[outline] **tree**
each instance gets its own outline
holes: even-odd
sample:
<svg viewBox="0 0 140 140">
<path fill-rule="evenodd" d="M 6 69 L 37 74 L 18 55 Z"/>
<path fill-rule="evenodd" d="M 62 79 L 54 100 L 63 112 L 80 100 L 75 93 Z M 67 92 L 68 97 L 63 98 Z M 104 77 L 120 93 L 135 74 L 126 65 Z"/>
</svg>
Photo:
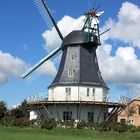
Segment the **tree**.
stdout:
<svg viewBox="0 0 140 140">
<path fill-rule="evenodd" d="M 7 110 L 7 106 L 5 101 L 0 101 L 0 122 L 1 120 L 6 114 Z"/>
<path fill-rule="evenodd" d="M 30 105 L 26 102 L 28 101 L 24 100 L 19 107 L 20 111 L 21 111 L 23 116 L 25 116 L 29 117 L 30 107 Z"/>
<path fill-rule="evenodd" d="M 21 104 L 21 105 L 18 106 L 18 107 L 11 110 L 11 116 L 14 116 L 16 118 L 29 117 L 29 114 L 30 106 L 25 99 Z"/>
</svg>

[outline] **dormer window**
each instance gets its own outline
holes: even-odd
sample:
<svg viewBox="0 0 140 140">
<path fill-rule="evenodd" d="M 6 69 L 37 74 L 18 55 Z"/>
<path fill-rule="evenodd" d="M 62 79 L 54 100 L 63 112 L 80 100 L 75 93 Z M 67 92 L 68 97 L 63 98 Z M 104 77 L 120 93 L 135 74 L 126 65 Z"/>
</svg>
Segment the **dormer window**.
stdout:
<svg viewBox="0 0 140 140">
<path fill-rule="evenodd" d="M 69 69 L 68 72 L 68 77 L 73 77 L 75 72 L 75 69 Z"/>
<path fill-rule="evenodd" d="M 73 77 L 73 73 L 72 69 L 69 69 L 68 72 L 68 77 Z"/>
<path fill-rule="evenodd" d="M 76 54 L 72 54 L 71 57 L 71 61 L 75 61 L 76 57 Z"/>
</svg>

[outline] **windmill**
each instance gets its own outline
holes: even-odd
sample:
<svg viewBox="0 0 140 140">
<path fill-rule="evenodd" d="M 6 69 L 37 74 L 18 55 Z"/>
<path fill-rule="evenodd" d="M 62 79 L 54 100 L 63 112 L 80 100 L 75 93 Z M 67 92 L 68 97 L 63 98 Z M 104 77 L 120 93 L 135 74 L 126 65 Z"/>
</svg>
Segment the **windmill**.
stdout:
<svg viewBox="0 0 140 140">
<path fill-rule="evenodd" d="M 96 50 L 99 45 L 101 45 L 100 40 L 100 36 L 109 30 L 109 29 L 101 33 L 100 34 L 99 27 L 99 22 L 98 18 L 104 13 L 102 12 L 98 12 L 99 7 L 95 8 L 95 6 L 88 12 L 84 12 L 85 21 L 81 30 L 75 30 L 70 33 L 64 38 L 56 23 L 50 12 L 46 3 L 42 0 L 34 0 L 41 14 L 49 26 L 51 22 L 56 30 L 59 36 L 62 41 L 61 45 L 44 58 L 41 60 L 26 72 L 22 75 L 23 79 L 27 78 L 33 73 L 39 69 L 44 63 L 54 56 L 59 52 L 62 51 L 62 56 L 58 72 L 56 76 L 51 84 L 48 88 L 48 99 L 44 102 L 39 102 L 33 103 L 37 105 L 43 104 L 47 113 L 48 117 L 52 116 L 57 119 L 64 120 L 70 120 L 73 118 L 78 121 L 84 119 L 87 121 L 94 121 L 96 117 L 96 122 L 100 121 L 101 123 L 104 119 L 104 115 L 108 113 L 108 106 L 105 106 L 103 103 L 107 101 L 108 88 L 102 78 L 101 73 L 99 69 L 98 62 L 96 54 Z M 56 112 L 51 106 L 54 104 Z M 85 113 L 88 117 L 83 118 Z M 74 114 L 78 114 L 75 117 Z M 85 104 L 88 102 L 88 105 Z"/>
</svg>

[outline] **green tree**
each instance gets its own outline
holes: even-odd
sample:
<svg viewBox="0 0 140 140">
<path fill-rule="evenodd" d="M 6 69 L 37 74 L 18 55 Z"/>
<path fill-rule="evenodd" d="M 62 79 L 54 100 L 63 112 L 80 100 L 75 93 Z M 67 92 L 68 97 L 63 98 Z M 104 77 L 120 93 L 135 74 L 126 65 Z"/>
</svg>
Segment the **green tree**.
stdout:
<svg viewBox="0 0 140 140">
<path fill-rule="evenodd" d="M 28 117 L 29 117 L 29 114 L 30 106 L 25 99 L 21 104 L 22 105 L 20 105 L 16 108 L 12 109 L 10 114 L 12 114 L 10 115 L 16 117 L 14 118 Z"/>
<path fill-rule="evenodd" d="M 7 106 L 5 101 L 0 101 L 0 120 L 6 115 L 7 111 Z"/>
<path fill-rule="evenodd" d="M 26 102 L 28 101 L 24 100 L 19 107 L 19 109 L 22 113 L 23 116 L 25 116 L 29 117 L 30 109 L 30 105 Z"/>
</svg>

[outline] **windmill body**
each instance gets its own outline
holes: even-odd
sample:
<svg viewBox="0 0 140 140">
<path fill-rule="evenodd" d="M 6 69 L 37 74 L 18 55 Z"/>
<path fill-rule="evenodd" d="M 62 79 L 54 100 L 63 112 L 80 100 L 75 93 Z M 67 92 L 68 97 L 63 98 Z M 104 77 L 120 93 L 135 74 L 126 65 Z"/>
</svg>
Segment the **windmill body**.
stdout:
<svg viewBox="0 0 140 140">
<path fill-rule="evenodd" d="M 50 18 L 58 34 L 62 41 L 61 46 L 56 49 L 51 53 L 47 56 L 41 60 L 24 74 L 23 75 L 23 79 L 27 78 L 41 66 L 45 62 L 61 50 L 62 50 L 62 56 L 58 72 L 56 76 L 51 84 L 48 88 L 48 97 L 41 100 L 34 100 L 34 97 L 30 102 L 33 106 L 33 110 L 36 114 L 39 119 L 47 119 L 54 118 L 55 120 L 66 121 L 74 120 L 77 122 L 84 120 L 88 122 L 94 122 L 98 123 L 106 120 L 108 113 L 108 107 L 115 107 L 116 112 L 116 104 L 108 103 L 107 99 L 108 91 L 109 90 L 102 77 L 99 69 L 97 57 L 96 50 L 100 44 L 100 35 L 104 33 L 104 32 L 100 34 L 99 29 L 99 24 L 98 17 L 104 12 L 97 12 L 97 10 L 92 10 L 85 14 L 86 19 L 82 29 L 73 31 L 64 38 L 59 29 L 55 21 L 51 15 L 47 6 L 43 0 L 34 0 L 36 4 L 40 8 L 40 10 L 43 15 L 43 17 L 47 14 Z M 47 13 L 44 14 L 45 10 Z"/>
<path fill-rule="evenodd" d="M 58 118 L 57 112 L 54 111 L 54 107 L 48 105 L 48 109 L 52 116 L 58 120 L 69 120 L 73 119 L 77 121 L 84 120 L 86 121 L 103 122 L 108 113 L 108 108 L 107 106 L 99 105 L 95 104 L 98 102 L 98 103 L 107 102 L 108 87 L 106 85 L 103 80 L 101 76 L 101 73 L 99 69 L 98 64 L 96 53 L 96 51 L 98 44 L 97 36 L 91 34 L 90 41 L 89 39 L 89 35 L 87 32 L 79 31 L 73 31 L 65 37 L 62 43 L 62 50 L 63 52 L 58 72 L 54 80 L 48 88 L 48 101 L 52 102 L 57 104 L 57 109 L 59 113 L 59 117 Z M 61 103 L 56 103 L 59 102 Z M 85 104 L 88 103 L 90 104 Z"/>
<path fill-rule="evenodd" d="M 97 101 L 106 101 L 107 94 L 108 92 L 108 88 L 104 82 L 101 76 L 101 73 L 99 69 L 98 64 L 96 53 L 97 46 L 98 44 L 97 37 L 93 35 L 92 36 L 90 41 L 88 38 L 89 34 L 87 32 L 77 31 L 73 31 L 65 37 L 62 43 L 62 48 L 63 52 L 61 61 L 59 69 L 57 74 L 54 80 L 50 86 L 49 87 L 49 94 L 48 99 L 51 100 L 62 100 L 81 101 L 79 100 L 86 101 L 92 100 Z M 69 92 L 69 94 L 66 93 Z"/>
</svg>

